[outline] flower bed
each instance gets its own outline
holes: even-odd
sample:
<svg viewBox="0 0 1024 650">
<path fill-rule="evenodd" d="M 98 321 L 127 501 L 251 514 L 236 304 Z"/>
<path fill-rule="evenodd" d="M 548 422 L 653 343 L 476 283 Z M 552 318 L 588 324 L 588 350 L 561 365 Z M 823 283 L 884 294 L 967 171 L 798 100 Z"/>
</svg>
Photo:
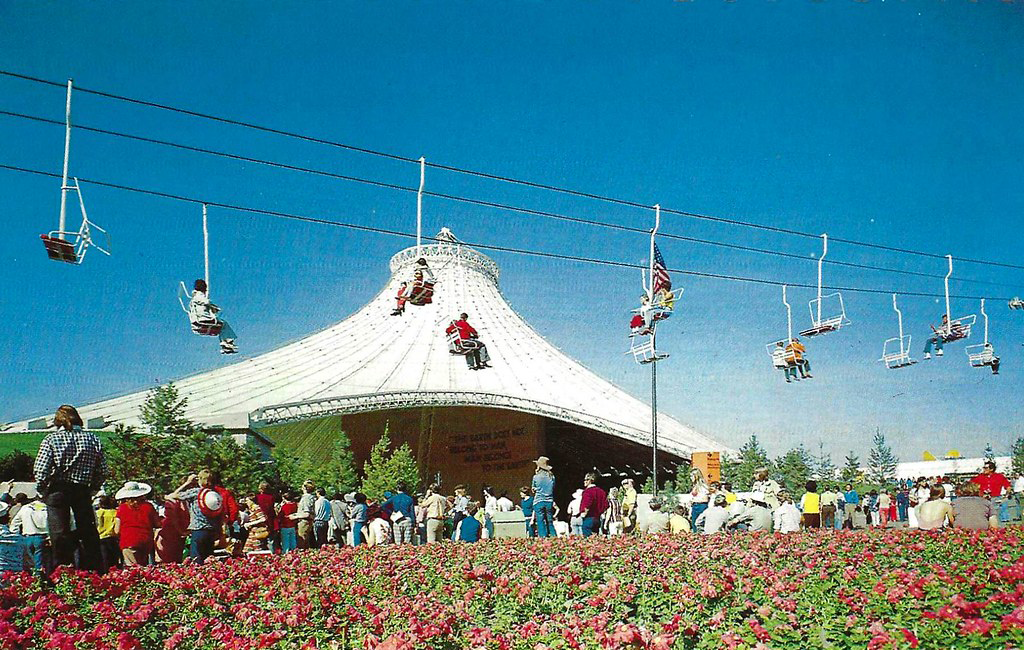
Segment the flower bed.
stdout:
<svg viewBox="0 0 1024 650">
<path fill-rule="evenodd" d="M 769 535 L 702 536 L 553 540 L 508 540 L 470 545 L 337 549 L 211 563 L 205 567 L 177 566 L 126 570 L 102 577 L 70 571 L 59 576 L 54 592 L 38 593 L 30 576 L 14 575 L 0 592 L 0 648 L 239 648 L 302 647 L 395 650 L 465 648 L 553 649 L 558 648 L 993 648 L 1024 647 L 1024 531 L 1016 528 L 980 534 L 958 531 L 935 535 L 912 531 Z"/>
</svg>

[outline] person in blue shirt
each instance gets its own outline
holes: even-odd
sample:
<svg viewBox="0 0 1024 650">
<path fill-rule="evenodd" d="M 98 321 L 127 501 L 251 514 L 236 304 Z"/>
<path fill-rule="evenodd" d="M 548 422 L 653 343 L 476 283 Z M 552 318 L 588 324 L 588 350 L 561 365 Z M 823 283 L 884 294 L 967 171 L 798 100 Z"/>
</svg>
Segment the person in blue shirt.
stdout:
<svg viewBox="0 0 1024 650">
<path fill-rule="evenodd" d="M 909 496 L 906 488 L 902 488 L 897 492 L 896 499 L 899 522 L 907 521 L 908 516 L 909 500 Z"/>
<path fill-rule="evenodd" d="M 853 517 L 860 502 L 860 497 L 858 492 L 853 488 L 852 484 L 846 484 L 844 494 L 844 527 L 851 529 L 853 528 Z"/>
<path fill-rule="evenodd" d="M 413 543 L 413 535 L 415 528 L 415 511 L 413 498 L 407 494 L 408 488 L 404 482 L 397 485 L 397 493 L 388 498 L 384 505 L 384 510 L 393 514 L 389 515 L 393 524 L 394 540 L 396 544 Z M 401 518 L 396 520 L 394 513 L 401 513 Z"/>
<path fill-rule="evenodd" d="M 534 498 L 531 487 L 522 487 L 520 491 L 521 503 L 520 507 L 525 520 L 528 536 L 533 537 L 537 536 L 534 518 Z"/>
<path fill-rule="evenodd" d="M 352 507 L 352 511 L 351 517 L 353 533 L 353 546 L 358 546 L 365 543 L 364 530 L 368 521 L 368 513 L 367 498 L 365 494 L 361 493 L 356 493 L 354 497 L 355 503 Z"/>
<path fill-rule="evenodd" d="M 27 570 L 33 565 L 28 553 L 28 548 L 22 535 L 11 531 L 9 527 L 9 507 L 6 503 L 0 502 L 0 572 L 7 571 L 14 571 L 18 572 Z"/>
<path fill-rule="evenodd" d="M 456 534 L 456 539 L 460 541 L 474 543 L 480 540 L 482 525 L 475 516 L 479 510 L 479 506 L 474 502 L 469 504 L 467 511 L 467 516 L 460 521 Z"/>
<path fill-rule="evenodd" d="M 532 481 L 533 499 L 533 513 L 538 537 L 553 537 L 557 536 L 554 526 L 554 500 L 555 478 L 548 457 L 542 456 L 535 461 L 537 469 Z"/>
</svg>

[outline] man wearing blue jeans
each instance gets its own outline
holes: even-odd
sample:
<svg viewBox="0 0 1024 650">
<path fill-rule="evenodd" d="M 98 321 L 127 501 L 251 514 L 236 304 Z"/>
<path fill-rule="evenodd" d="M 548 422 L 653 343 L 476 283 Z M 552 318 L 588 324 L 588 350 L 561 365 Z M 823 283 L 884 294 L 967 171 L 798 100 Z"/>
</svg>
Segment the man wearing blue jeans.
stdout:
<svg viewBox="0 0 1024 650">
<path fill-rule="evenodd" d="M 542 456 L 535 462 L 537 469 L 532 481 L 532 488 L 534 493 L 533 502 L 533 515 L 536 525 L 538 537 L 555 537 L 553 506 L 553 494 L 555 486 L 555 481 L 548 457 Z"/>
<path fill-rule="evenodd" d="M 208 469 L 202 469 L 196 474 L 191 475 L 178 489 L 165 497 L 170 500 L 182 501 L 187 507 L 190 517 L 189 530 L 191 538 L 190 549 L 190 557 L 200 565 L 213 554 L 218 533 L 222 525 L 222 517 L 220 513 L 223 507 L 219 495 L 214 489 L 213 473 Z M 203 491 L 214 503 L 207 503 L 200 507 L 199 496 Z"/>
<path fill-rule="evenodd" d="M 606 492 L 596 485 L 596 473 L 587 473 L 584 479 L 584 490 L 581 498 L 582 532 L 584 537 L 599 533 L 601 517 L 608 508 Z"/>
</svg>

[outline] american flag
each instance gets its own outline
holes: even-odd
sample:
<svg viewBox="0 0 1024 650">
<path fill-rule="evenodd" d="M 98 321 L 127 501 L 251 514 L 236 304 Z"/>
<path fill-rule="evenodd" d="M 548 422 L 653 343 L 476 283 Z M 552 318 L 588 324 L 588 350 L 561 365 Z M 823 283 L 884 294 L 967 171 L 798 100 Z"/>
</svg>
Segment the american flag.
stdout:
<svg viewBox="0 0 1024 650">
<path fill-rule="evenodd" d="M 671 290 L 671 281 L 664 260 L 656 243 L 655 242 L 654 247 L 653 281 L 652 293 L 656 293 L 663 289 L 667 290 Z"/>
</svg>

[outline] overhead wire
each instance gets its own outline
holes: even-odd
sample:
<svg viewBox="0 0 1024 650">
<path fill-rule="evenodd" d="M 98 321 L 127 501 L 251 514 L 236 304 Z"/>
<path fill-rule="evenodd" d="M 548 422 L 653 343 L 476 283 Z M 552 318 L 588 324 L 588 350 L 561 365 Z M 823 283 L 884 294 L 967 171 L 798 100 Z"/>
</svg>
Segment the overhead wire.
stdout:
<svg viewBox="0 0 1024 650">
<path fill-rule="evenodd" d="M 285 130 L 256 124 L 114 93 L 77 86 L 79 92 L 231 125 L 402 162 L 420 165 L 419 159 Z M 634 208 L 649 210 L 651 206 L 640 202 L 588 192 L 449 165 L 426 161 L 426 166 L 436 169 L 583 198 Z M 818 239 L 821 234 L 695 212 L 662 207 L 662 213 L 800 237 Z M 832 236 L 833 242 L 903 254 L 939 259 L 945 259 L 947 255 Z M 0 75 L 50 86 L 64 88 L 67 84 L 0 69 Z M 1024 265 L 988 260 L 956 256 L 962 262 L 1012 269 L 1024 270 Z"/>
<path fill-rule="evenodd" d="M 186 196 L 172 193 L 80 177 L 78 181 L 92 185 L 200 205 L 271 217 L 343 228 L 416 240 L 416 234 L 402 231 L 297 214 Z M 620 268 L 647 269 L 647 265 L 627 262 L 506 246 L 467 241 L 462 244 L 479 249 Z M 716 273 L 677 268 L 667 268 L 669 272 L 688 276 L 778 286 L 817 289 L 817 284 L 784 282 L 769 279 Z M 911 297 L 941 298 L 945 294 L 828 285 L 830 290 L 886 295 L 894 293 Z M 57 173 L 0 163 L 0 169 L 58 179 L 63 177 Z M 1009 297 L 989 296 L 957 295 L 950 294 L 951 298 L 970 300 L 1009 300 Z M 443 241 L 433 237 L 423 237 L 431 241 Z"/>
<path fill-rule="evenodd" d="M 248 163 L 311 174 L 393 190 L 411 193 L 417 192 L 418 188 L 324 170 L 258 158 L 134 134 L 127 133 L 76 123 L 73 128 L 83 131 L 166 147 Z M 557 213 L 445 193 L 423 190 L 425 196 L 556 220 L 576 223 L 648 236 L 649 231 L 642 228 Z M 659 236 L 669 239 L 753 253 L 807 261 L 816 261 L 816 258 L 793 253 L 681 235 L 669 232 L 660 232 Z M 831 265 L 934 279 L 944 279 L 945 275 L 829 259 L 824 262 Z M 63 127 L 65 123 L 59 120 L 0 109 L 0 115 Z M 957 282 L 982 284 L 1010 288 L 1017 285 L 970 278 L 957 278 Z"/>
</svg>

